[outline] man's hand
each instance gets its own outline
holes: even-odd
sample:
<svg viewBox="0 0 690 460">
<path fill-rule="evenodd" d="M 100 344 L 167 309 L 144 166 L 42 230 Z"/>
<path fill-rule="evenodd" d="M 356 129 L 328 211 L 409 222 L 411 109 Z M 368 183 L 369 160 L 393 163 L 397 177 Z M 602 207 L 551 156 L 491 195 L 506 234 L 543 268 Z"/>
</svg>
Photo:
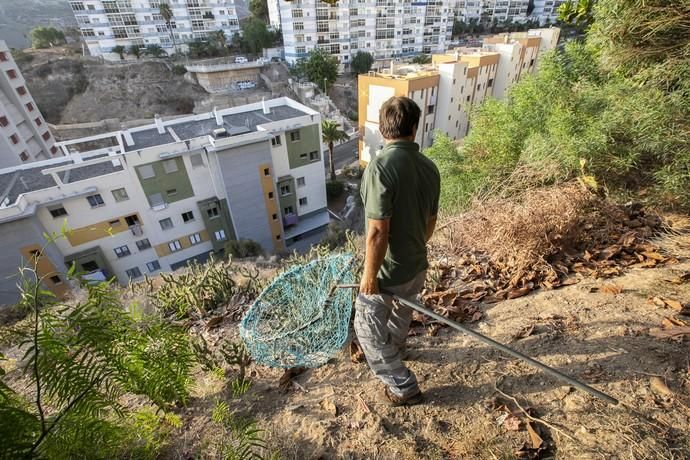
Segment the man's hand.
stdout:
<svg viewBox="0 0 690 460">
<path fill-rule="evenodd" d="M 365 295 L 379 294 L 378 280 L 374 277 L 375 278 L 368 278 L 370 277 L 365 278 L 363 277 L 360 283 L 359 293 Z"/>
</svg>

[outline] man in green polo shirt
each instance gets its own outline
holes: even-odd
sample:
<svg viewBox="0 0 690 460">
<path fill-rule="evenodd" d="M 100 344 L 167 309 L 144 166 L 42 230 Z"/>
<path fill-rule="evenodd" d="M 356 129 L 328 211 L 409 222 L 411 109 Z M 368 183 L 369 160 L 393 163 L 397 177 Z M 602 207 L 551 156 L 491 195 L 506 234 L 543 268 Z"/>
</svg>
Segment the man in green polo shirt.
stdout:
<svg viewBox="0 0 690 460">
<path fill-rule="evenodd" d="M 419 123 L 421 111 L 414 101 L 406 97 L 392 97 L 382 105 L 379 114 L 379 129 L 385 140 L 385 147 L 367 166 L 362 179 L 361 194 L 365 209 L 366 227 L 366 250 L 364 270 L 357 299 L 354 325 L 356 333 L 370 368 L 385 385 L 380 396 L 382 401 L 394 406 L 415 404 L 422 401 L 422 394 L 418 386 L 416 376 L 402 362 L 412 311 L 407 307 L 395 304 L 390 296 L 382 291 L 409 298 L 418 295 L 422 290 L 428 266 L 426 244 L 435 228 L 440 190 L 440 175 L 434 163 L 422 154 L 414 141 Z"/>
</svg>

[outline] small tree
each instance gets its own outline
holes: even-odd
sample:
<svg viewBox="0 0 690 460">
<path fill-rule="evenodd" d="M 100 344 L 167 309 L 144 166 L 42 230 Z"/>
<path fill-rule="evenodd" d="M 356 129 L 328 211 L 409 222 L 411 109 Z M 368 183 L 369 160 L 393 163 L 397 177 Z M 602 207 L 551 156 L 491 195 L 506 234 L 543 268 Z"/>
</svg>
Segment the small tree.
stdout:
<svg viewBox="0 0 690 460">
<path fill-rule="evenodd" d="M 265 48 L 272 46 L 274 38 L 270 31 L 268 31 L 266 24 L 261 20 L 255 17 L 251 17 L 242 24 L 242 36 L 240 40 L 240 46 L 243 51 L 255 54 L 260 53 L 264 47 Z"/>
<path fill-rule="evenodd" d="M 227 38 L 223 30 L 217 30 L 219 31 L 210 32 L 207 36 L 208 43 L 209 47 L 213 50 L 213 54 L 223 56 L 227 54 Z"/>
<path fill-rule="evenodd" d="M 249 5 L 249 9 L 252 15 L 256 18 L 261 19 L 265 21 L 268 20 L 269 15 L 268 12 L 267 0 L 250 0 Z"/>
<path fill-rule="evenodd" d="M 366 73 L 370 70 L 373 63 L 374 59 L 373 55 L 367 52 L 358 51 L 351 61 L 351 69 L 354 74 L 362 74 Z"/>
<path fill-rule="evenodd" d="M 430 55 L 424 54 L 418 54 L 412 58 L 411 62 L 415 64 L 427 64 L 431 63 L 432 60 Z"/>
<path fill-rule="evenodd" d="M 36 27 L 30 31 L 30 38 L 33 48 L 39 49 L 50 48 L 63 44 L 66 42 L 64 33 L 61 31 L 52 27 Z"/>
<path fill-rule="evenodd" d="M 147 56 L 150 56 L 155 58 L 159 58 L 165 55 L 166 53 L 160 45 L 155 44 L 151 44 L 146 47 L 145 51 L 144 51 Z"/>
<path fill-rule="evenodd" d="M 332 120 L 322 120 L 322 138 L 323 142 L 327 143 L 329 151 L 329 157 L 330 181 L 336 181 L 335 167 L 334 162 L 334 146 L 335 142 L 340 142 L 348 139 L 348 135 L 343 131 L 339 129 L 338 123 Z"/>
<path fill-rule="evenodd" d="M 126 51 L 126 49 L 125 47 L 121 45 L 116 45 L 118 46 L 113 47 L 111 51 L 114 53 L 118 54 L 121 60 L 124 60 L 124 55 Z"/>
<path fill-rule="evenodd" d="M 306 59 L 300 59 L 297 64 L 295 70 L 298 75 L 303 77 L 323 88 L 327 91 L 327 87 L 329 83 L 333 83 L 337 79 L 338 71 L 338 63 L 335 57 L 323 50 L 319 49 L 315 49 L 311 51 Z"/>
<path fill-rule="evenodd" d="M 589 26 L 594 21 L 593 14 L 594 0 L 569 0 L 559 6 L 557 10 L 558 14 L 558 20 L 568 24 L 574 24 L 578 29 L 583 29 Z"/>
<path fill-rule="evenodd" d="M 140 46 L 135 44 L 134 44 L 129 47 L 129 54 L 133 55 L 134 56 L 138 59 L 140 58 L 142 54 L 142 50 Z"/>
</svg>

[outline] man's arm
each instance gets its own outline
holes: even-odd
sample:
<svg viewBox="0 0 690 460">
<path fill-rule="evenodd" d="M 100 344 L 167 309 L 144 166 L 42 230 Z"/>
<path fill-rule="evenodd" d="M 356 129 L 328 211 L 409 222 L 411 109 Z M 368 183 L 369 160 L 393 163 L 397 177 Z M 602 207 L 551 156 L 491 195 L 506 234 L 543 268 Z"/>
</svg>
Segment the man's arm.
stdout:
<svg viewBox="0 0 690 460">
<path fill-rule="evenodd" d="M 366 248 L 364 268 L 364 272 L 361 280 L 359 293 L 367 295 L 370 294 L 375 294 L 379 292 L 378 282 L 376 277 L 385 257 L 388 245 L 388 239 L 390 223 L 390 218 L 386 219 L 368 219 L 367 224 L 368 230 L 366 238 Z"/>
<path fill-rule="evenodd" d="M 426 236 L 426 241 L 428 242 L 432 236 L 434 232 L 437 221 L 437 217 L 438 216 L 434 215 L 429 217 L 429 219 L 427 223 Z"/>
</svg>

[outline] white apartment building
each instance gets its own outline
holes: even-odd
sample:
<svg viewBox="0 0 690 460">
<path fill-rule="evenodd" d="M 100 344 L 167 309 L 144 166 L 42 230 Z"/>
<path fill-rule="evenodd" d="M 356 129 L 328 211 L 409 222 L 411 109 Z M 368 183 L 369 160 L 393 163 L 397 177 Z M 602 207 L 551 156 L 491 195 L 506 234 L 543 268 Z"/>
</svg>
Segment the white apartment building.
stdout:
<svg viewBox="0 0 690 460">
<path fill-rule="evenodd" d="M 450 0 L 427 0 L 423 1 L 401 0 L 352 0 L 331 5 L 320 0 L 279 0 L 281 27 L 283 35 L 286 61 L 292 64 L 315 48 L 322 49 L 337 57 L 343 71 L 348 69 L 353 56 L 360 50 L 371 53 L 377 60 L 392 60 L 421 53 L 443 52 L 448 46 L 452 34 L 453 14 Z"/>
<path fill-rule="evenodd" d="M 268 11 L 269 15 L 269 23 L 271 27 L 275 30 L 279 30 L 281 27 L 281 20 L 279 0 L 267 0 Z"/>
<path fill-rule="evenodd" d="M 175 53 L 171 32 L 160 14 L 160 3 L 168 3 L 174 15 L 171 27 L 179 51 L 185 51 L 187 42 L 205 38 L 209 32 L 223 30 L 228 40 L 240 30 L 234 0 L 82 0 L 76 1 L 70 0 L 70 4 L 85 41 L 91 54 L 113 60 L 119 59 L 118 55 L 112 52 L 113 47 L 122 46 L 129 48 L 132 44 L 144 47 L 150 45 L 160 45 L 170 54 Z"/>
<path fill-rule="evenodd" d="M 565 3 L 565 0 L 533 0 L 533 9 L 530 16 L 531 19 L 539 20 L 540 25 L 544 25 L 546 23 L 555 23 L 558 17 L 557 9 L 561 4 Z"/>
<path fill-rule="evenodd" d="M 6 43 L 0 40 L 0 169 L 28 162 L 51 158 L 60 153 L 54 145 L 55 141 L 47 125 L 29 91 L 25 81 Z"/>
<path fill-rule="evenodd" d="M 482 48 L 459 48 L 446 53 L 432 55 L 432 64 L 422 65 L 392 63 L 389 69 L 379 73 L 371 72 L 358 78 L 359 129 L 360 135 L 359 151 L 361 163 L 368 163 L 385 144 L 378 128 L 380 106 L 392 96 L 407 96 L 416 101 L 422 111 L 422 116 L 415 141 L 424 149 L 432 144 L 434 130 L 439 130 L 455 141 L 464 138 L 470 130 L 469 114 L 473 106 L 480 104 L 488 97 L 503 98 L 510 87 L 526 75 L 536 71 L 540 54 L 554 48 L 557 44 L 560 30 L 556 28 L 530 30 L 524 33 L 499 35 L 486 38 Z"/>
<path fill-rule="evenodd" d="M 158 118 L 150 125 L 64 142 L 59 146 L 70 152 L 70 156 L 0 170 L 0 305 L 15 302 L 18 267 L 27 262 L 46 244 L 44 236 L 68 227 L 69 233 L 47 246 L 39 265 L 39 274 L 46 277 L 46 287 L 59 295 L 66 294 L 67 288 L 63 274 L 72 264 L 89 279 L 100 280 L 114 277 L 121 283 L 140 278 L 143 274 L 174 270 L 194 260 L 203 261 L 211 254 L 222 252 L 227 240 L 254 239 L 269 254 L 289 250 L 298 241 L 323 230 L 330 220 L 326 206 L 325 173 L 319 113 L 290 99 L 281 98 L 167 121 Z M 78 151 L 92 141 L 109 141 L 112 146 L 93 151 Z"/>
<path fill-rule="evenodd" d="M 515 22 L 525 22 L 529 17 L 528 11 L 530 0 L 458 0 L 454 5 L 454 9 L 457 19 L 466 22 L 473 20 L 477 20 L 483 23 L 500 22 L 506 21 Z"/>
</svg>

